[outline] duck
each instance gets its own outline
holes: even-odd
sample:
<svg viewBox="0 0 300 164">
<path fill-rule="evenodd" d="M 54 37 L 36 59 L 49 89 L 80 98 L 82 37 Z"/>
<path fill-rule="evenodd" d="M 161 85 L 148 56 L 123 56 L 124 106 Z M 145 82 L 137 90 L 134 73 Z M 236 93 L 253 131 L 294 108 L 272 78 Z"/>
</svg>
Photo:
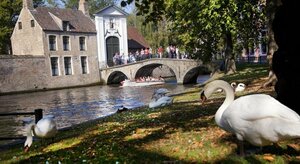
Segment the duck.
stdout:
<svg viewBox="0 0 300 164">
<path fill-rule="evenodd" d="M 270 95 L 264 94 L 255 94 L 242 96 L 234 100 L 234 92 L 228 82 L 221 80 L 216 80 L 207 84 L 200 93 L 200 100 L 203 102 L 213 94 L 216 90 L 220 88 L 224 90 L 226 96 L 224 101 L 215 114 L 215 123 L 222 129 L 235 135 L 238 141 L 240 155 L 244 156 L 245 155 L 243 143 L 246 141 L 255 146 L 263 147 L 264 146 L 271 145 L 280 141 L 285 140 L 300 138 L 300 116 L 294 111 L 281 103 Z"/>
<path fill-rule="evenodd" d="M 120 113 L 128 110 L 128 108 L 127 108 L 122 105 L 121 107 L 117 109 L 117 113 Z"/>
<path fill-rule="evenodd" d="M 238 85 L 234 88 L 235 92 L 241 92 L 245 90 L 246 89 L 246 85 L 243 83 L 238 83 Z"/>
<path fill-rule="evenodd" d="M 160 98 L 164 96 L 166 96 L 166 94 L 170 92 L 168 89 L 164 88 L 160 88 L 156 90 L 155 90 L 153 94 L 151 99 L 154 99 L 156 101 Z"/>
<path fill-rule="evenodd" d="M 36 124 L 34 123 L 30 123 L 26 128 L 26 140 L 24 144 L 24 148 L 25 152 L 27 152 L 31 146 L 33 141 L 33 135 L 39 138 L 53 138 L 57 133 L 58 132 L 56 122 L 55 122 L 53 117 L 43 117 L 43 118 L 39 120 Z"/>
</svg>

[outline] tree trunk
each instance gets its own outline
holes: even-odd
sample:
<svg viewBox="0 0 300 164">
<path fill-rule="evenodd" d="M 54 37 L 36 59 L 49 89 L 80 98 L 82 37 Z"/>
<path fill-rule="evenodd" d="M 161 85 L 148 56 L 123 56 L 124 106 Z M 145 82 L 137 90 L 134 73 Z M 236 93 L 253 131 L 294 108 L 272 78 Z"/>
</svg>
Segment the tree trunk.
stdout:
<svg viewBox="0 0 300 164">
<path fill-rule="evenodd" d="M 282 4 L 281 3 L 280 0 L 267 0 L 266 4 L 267 20 L 267 24 L 268 30 L 267 28 L 268 34 L 268 46 L 267 59 L 270 67 L 268 80 L 263 84 L 264 87 L 268 86 L 273 85 L 276 83 L 277 79 L 272 69 L 272 62 L 273 54 L 277 49 L 278 48 L 274 38 L 274 34 L 272 28 L 272 22 L 273 22 L 276 10 L 277 7 Z"/>
<path fill-rule="evenodd" d="M 227 31 L 225 37 L 225 45 L 224 43 L 225 47 L 225 73 L 228 74 L 232 74 L 236 72 L 235 57 L 234 59 L 233 48 L 232 35 L 230 31 Z"/>
</svg>

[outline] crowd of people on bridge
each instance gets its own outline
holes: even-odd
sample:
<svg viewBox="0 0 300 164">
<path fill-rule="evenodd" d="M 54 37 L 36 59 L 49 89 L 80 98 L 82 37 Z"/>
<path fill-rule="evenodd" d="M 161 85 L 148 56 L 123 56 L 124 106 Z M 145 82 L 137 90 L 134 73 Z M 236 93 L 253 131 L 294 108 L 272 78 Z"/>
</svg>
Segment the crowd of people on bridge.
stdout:
<svg viewBox="0 0 300 164">
<path fill-rule="evenodd" d="M 116 65 L 120 65 L 125 64 L 132 63 L 143 60 L 147 59 L 156 58 L 165 58 L 184 59 L 188 59 L 189 57 L 187 53 L 180 52 L 176 45 L 169 45 L 166 49 L 166 50 L 161 46 L 154 51 L 153 52 L 152 48 L 143 48 L 139 50 L 133 51 L 129 51 L 129 53 L 127 57 L 123 52 L 123 54 L 119 54 L 119 52 L 116 52 L 113 57 L 113 64 Z"/>
</svg>

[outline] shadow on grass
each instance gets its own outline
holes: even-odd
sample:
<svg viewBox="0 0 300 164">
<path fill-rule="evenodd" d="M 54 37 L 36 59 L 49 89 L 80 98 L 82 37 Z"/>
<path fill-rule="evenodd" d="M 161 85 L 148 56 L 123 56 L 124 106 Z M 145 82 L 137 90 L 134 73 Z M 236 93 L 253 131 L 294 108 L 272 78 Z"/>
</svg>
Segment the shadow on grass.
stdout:
<svg viewBox="0 0 300 164">
<path fill-rule="evenodd" d="M 65 139 L 80 137 L 85 133 L 93 132 L 85 136 L 78 144 L 68 148 L 64 148 L 53 151 L 43 152 L 42 147 L 37 147 L 31 150 L 39 153 L 38 155 L 34 155 L 27 159 L 20 161 L 22 163 L 37 163 L 43 161 L 48 160 L 54 163 L 59 161 L 64 163 L 67 162 L 80 162 L 113 163 L 117 161 L 123 163 L 151 163 L 155 162 L 170 163 L 188 163 L 192 162 L 184 159 L 180 159 L 166 155 L 157 151 L 151 151 L 142 148 L 143 146 L 167 137 L 167 135 L 174 133 L 179 129 L 183 131 L 196 131 L 200 128 L 209 126 L 214 124 L 214 120 L 201 120 L 201 117 L 213 115 L 215 111 L 214 110 L 210 111 L 201 109 L 198 104 L 190 103 L 184 103 L 157 109 L 137 109 L 133 111 L 120 113 L 94 122 L 83 124 L 63 132 L 63 136 L 56 138 L 55 142 L 60 142 Z M 126 140 L 125 138 L 133 135 L 140 129 L 152 129 L 157 128 L 158 130 L 153 131 L 143 137 Z M 161 113 L 157 118 L 149 118 L 148 115 L 152 113 Z M 104 124 L 117 124 L 110 127 L 104 127 Z M 82 131 L 82 133 L 78 133 L 78 131 Z"/>
</svg>

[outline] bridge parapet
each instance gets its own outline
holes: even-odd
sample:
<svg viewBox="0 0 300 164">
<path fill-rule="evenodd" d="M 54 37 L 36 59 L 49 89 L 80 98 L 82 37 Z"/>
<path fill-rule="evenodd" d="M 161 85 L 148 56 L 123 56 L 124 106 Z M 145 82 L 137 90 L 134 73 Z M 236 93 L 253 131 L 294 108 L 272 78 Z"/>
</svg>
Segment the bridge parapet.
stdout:
<svg viewBox="0 0 300 164">
<path fill-rule="evenodd" d="M 151 75 L 152 71 L 156 68 L 160 66 L 164 65 L 170 68 L 174 73 L 176 77 L 177 83 L 180 84 L 184 83 L 184 79 L 187 74 L 192 70 L 195 71 L 197 67 L 198 68 L 201 67 L 205 67 L 202 61 L 198 61 L 189 59 L 181 59 L 159 58 L 151 58 L 153 59 L 148 59 L 132 63 L 110 67 L 102 69 L 100 69 L 100 73 L 101 81 L 105 84 L 110 84 L 112 79 L 119 79 L 116 81 L 120 81 L 120 79 L 124 79 L 126 78 L 132 80 L 133 80 L 137 77 L 144 76 L 142 75 L 147 76 Z M 116 76 L 121 76 L 119 77 Z"/>
</svg>

